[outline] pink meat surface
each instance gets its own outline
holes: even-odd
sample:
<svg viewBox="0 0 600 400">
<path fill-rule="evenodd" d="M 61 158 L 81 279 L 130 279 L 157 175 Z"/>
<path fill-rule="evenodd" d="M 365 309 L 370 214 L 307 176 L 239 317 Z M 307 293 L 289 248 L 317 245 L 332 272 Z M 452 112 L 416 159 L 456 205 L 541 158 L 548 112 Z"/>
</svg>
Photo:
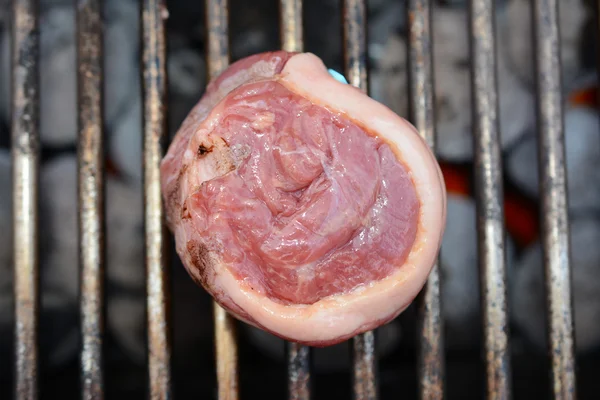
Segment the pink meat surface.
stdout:
<svg viewBox="0 0 600 400">
<path fill-rule="evenodd" d="M 169 228 L 175 233 L 177 251 L 189 273 L 226 309 L 242 320 L 290 340 L 315 345 L 333 344 L 389 321 L 407 307 L 423 285 L 438 252 L 445 223 L 445 191 L 439 168 L 428 148 L 408 123 L 353 87 L 335 81 L 315 55 L 280 52 L 257 54 L 234 63 L 207 87 L 206 93 L 183 123 L 163 161 L 161 172 Z"/>
</svg>

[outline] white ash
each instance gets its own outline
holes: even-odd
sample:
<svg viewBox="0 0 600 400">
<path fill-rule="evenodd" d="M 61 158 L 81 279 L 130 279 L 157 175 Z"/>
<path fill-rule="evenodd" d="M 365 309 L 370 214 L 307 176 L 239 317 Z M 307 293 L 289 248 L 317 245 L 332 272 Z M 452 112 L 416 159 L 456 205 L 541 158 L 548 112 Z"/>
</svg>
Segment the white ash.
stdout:
<svg viewBox="0 0 600 400">
<path fill-rule="evenodd" d="M 174 305 L 171 315 L 172 335 L 172 352 L 177 363 L 185 368 L 196 365 L 198 358 L 188 356 L 193 349 L 209 348 L 213 340 L 213 336 L 211 306 L 212 300 L 205 291 L 200 288 L 189 277 L 181 263 L 174 259 L 176 266 L 167 265 L 171 273 L 171 284 L 168 288 L 171 294 L 171 300 Z M 130 278 L 120 279 L 117 283 L 113 283 L 108 304 L 109 322 L 109 328 L 120 347 L 130 360 L 140 365 L 145 365 L 147 352 L 146 307 L 146 289 L 144 276 L 138 277 L 138 273 L 144 273 L 144 258 L 140 258 L 126 268 Z M 113 263 L 111 269 L 124 268 L 125 263 Z"/>
<path fill-rule="evenodd" d="M 143 346 L 143 342 L 139 343 L 128 342 L 130 330 L 136 325 L 143 327 L 144 321 L 132 317 L 131 308 L 138 304 L 144 305 L 144 268 L 142 192 L 139 187 L 129 185 L 111 176 L 106 176 L 105 196 L 106 244 L 105 270 L 107 275 L 107 331 L 113 334 L 118 343 L 126 350 L 131 346 Z M 77 160 L 75 156 L 62 156 L 51 161 L 42 167 L 41 188 L 46 197 L 48 228 L 44 230 L 51 240 L 44 254 L 45 266 L 49 288 L 43 295 L 50 299 L 56 297 L 62 299 L 74 314 L 78 312 L 79 271 L 78 244 Z M 68 354 L 77 355 L 76 336 L 69 341 Z M 71 329 L 76 333 L 76 320 L 72 320 Z M 61 313 L 66 306 L 57 303 L 56 308 L 62 307 Z"/>
<path fill-rule="evenodd" d="M 76 14 L 72 2 L 64 1 L 42 1 L 40 12 L 40 132 L 42 144 L 54 147 L 62 147 L 74 144 L 77 139 L 77 101 Z M 104 3 L 104 19 L 106 23 L 104 31 L 104 97 L 106 129 L 116 130 L 122 119 L 127 119 L 130 112 L 129 104 L 135 101 L 135 97 L 140 95 L 138 26 L 139 3 L 132 0 L 109 0 Z M 8 50 L 10 45 L 8 27 L 5 26 L 2 38 L 2 67 L 0 71 L 0 109 L 2 120 L 9 121 L 10 76 Z M 140 128 L 136 128 L 138 132 L 129 132 L 128 135 L 140 135 Z"/>
<path fill-rule="evenodd" d="M 272 39 L 272 35 L 270 35 L 265 31 L 264 26 L 259 26 L 254 29 L 252 28 L 245 30 L 237 35 L 232 42 L 231 52 L 237 55 L 237 58 L 243 58 L 266 50 L 265 45 Z"/>
<path fill-rule="evenodd" d="M 113 161 L 120 173 L 124 175 L 128 180 L 141 186 L 143 170 L 143 159 L 142 102 L 141 95 L 134 95 L 131 99 L 123 108 L 123 112 L 115 122 L 112 127 L 112 133 L 108 142 L 108 147 L 111 160 Z"/>
<path fill-rule="evenodd" d="M 105 85 L 105 103 L 106 117 L 110 124 L 114 124 L 120 115 L 124 114 L 124 108 L 134 98 L 140 96 L 140 43 L 139 38 L 140 10 L 138 2 L 134 0 L 110 0 L 104 2 L 104 17 L 106 21 L 104 31 L 104 39 L 105 59 L 104 63 Z"/>
<path fill-rule="evenodd" d="M 432 19 L 435 87 L 435 109 L 439 156 L 445 160 L 456 161 L 469 161 L 473 156 L 471 81 L 467 11 L 459 8 L 434 7 Z M 525 88 L 507 68 L 505 57 L 499 56 L 497 60 L 499 99 L 499 119 L 502 147 L 506 148 L 517 141 L 534 124 L 534 101 L 533 94 Z M 407 83 L 407 44 L 405 36 L 392 35 L 387 42 L 377 69 L 371 75 L 372 96 L 386 105 L 401 116 L 408 117 L 409 99 L 409 91 Z M 497 13 L 497 20 L 504 18 L 502 13 Z"/>
<path fill-rule="evenodd" d="M 169 38 L 170 53 L 167 61 L 169 105 L 168 129 L 172 134 L 177 130 L 191 109 L 197 102 L 203 93 L 206 82 L 206 68 L 204 58 L 200 52 L 189 44 L 186 39 L 175 34 Z M 141 93 L 141 87 L 129 94 L 129 100 L 122 106 L 122 111 L 114 121 L 109 142 L 110 155 L 121 172 L 136 182 L 141 182 L 143 149 L 142 115 L 143 107 Z"/>
<path fill-rule="evenodd" d="M 142 92 L 140 70 L 141 53 L 139 36 L 140 32 L 140 6 L 137 1 L 129 0 L 112 0 L 106 2 L 104 8 L 106 23 L 104 38 L 106 51 L 104 64 L 105 68 L 105 104 L 107 127 L 110 133 L 108 144 L 110 154 L 122 173 L 139 182 L 142 174 L 142 104 L 141 100 Z"/>
<path fill-rule="evenodd" d="M 75 195 L 75 176 L 61 164 L 55 164 L 42 169 L 40 173 L 40 221 L 39 225 L 40 243 L 40 289 L 41 303 L 40 328 L 43 333 L 40 337 L 40 357 L 49 368 L 59 368 L 76 357 L 78 332 L 77 323 L 78 314 L 77 295 L 77 255 L 75 246 L 77 214 L 75 204 L 69 201 L 71 196 Z M 12 311 L 14 304 L 12 295 L 13 267 L 11 254 L 5 254 L 13 249 L 8 247 L 0 249 L 2 253 L 0 260 L 0 285 L 2 289 L 0 297 L 0 330 L 12 332 L 14 317 Z M 0 205 L 0 228 L 8 237 L 7 243 L 11 242 L 12 225 L 10 218 L 11 179 L 7 161 L 0 163 Z M 0 342 L 0 351 L 6 352 L 12 340 L 12 335 L 7 334 L 8 340 Z M 49 232 L 61 232 L 54 235 Z"/>
<path fill-rule="evenodd" d="M 105 70 L 105 98 L 106 122 L 109 133 L 108 144 L 109 154 L 121 173 L 141 185 L 142 169 L 142 84 L 140 74 L 141 51 L 139 38 L 140 30 L 139 5 L 137 1 L 128 0 L 124 1 L 111 0 L 105 3 L 104 14 L 107 22 L 104 37 L 106 51 L 104 64 Z"/>
<path fill-rule="evenodd" d="M 41 294 L 42 302 L 42 357 L 48 359 L 49 367 L 59 367 L 77 356 L 79 271 L 78 246 L 77 160 L 75 156 L 62 156 L 42 165 L 40 180 L 40 231 L 43 246 L 40 269 L 42 278 Z M 130 185 L 109 176 L 106 183 L 106 223 L 107 331 L 111 333 L 126 353 L 134 359 L 145 352 L 144 338 L 135 335 L 136 330 L 143 331 L 145 322 L 145 308 L 144 251 L 142 193 L 139 187 Z M 12 269 L 10 240 L 0 243 L 0 267 L 4 271 L 0 276 L 0 287 L 4 288 L 0 297 L 0 331 L 12 331 L 12 320 L 5 319 L 12 313 L 4 311 L 12 308 Z M 2 156 L 0 160 L 0 228 L 10 234 L 10 189 L 6 157 Z M 8 344 L 3 341 L 1 351 L 9 351 L 3 348 Z"/>
<path fill-rule="evenodd" d="M 77 131 L 77 91 L 76 68 L 77 64 L 75 38 L 76 33 L 74 8 L 70 6 L 59 6 L 50 8 L 40 16 L 40 136 L 43 143 L 55 146 L 62 146 L 75 143 Z"/>
<path fill-rule="evenodd" d="M 576 351 L 581 354 L 596 350 L 600 345 L 600 326 L 597 322 L 600 318 L 600 271 L 597 267 L 600 263 L 600 220 L 595 215 L 583 216 L 572 219 L 570 225 L 571 239 L 572 291 L 574 302 L 574 315 Z M 533 344 L 538 352 L 545 352 L 547 348 L 545 303 L 546 295 L 545 289 L 541 246 L 539 242 L 529 248 L 519 261 L 515 269 L 514 279 L 511 283 L 511 315 L 516 325 Z"/>
<path fill-rule="evenodd" d="M 108 277 L 107 310 L 107 319 L 108 329 L 125 352 L 134 359 L 140 351 L 145 352 L 145 342 L 137 339 L 133 333 L 137 330 L 143 330 L 145 323 L 145 276 L 144 253 L 143 202 L 142 188 L 137 185 L 132 185 L 113 178 L 108 178 L 106 186 L 106 194 L 107 198 L 106 207 L 106 269 Z"/>
<path fill-rule="evenodd" d="M 367 36 L 369 48 L 369 57 L 379 58 L 378 55 L 370 53 L 372 48 L 384 45 L 390 35 L 402 29 L 406 24 L 406 1 L 378 0 L 376 1 L 368 1 L 367 5 L 368 25 L 367 23 L 368 34 Z"/>
<path fill-rule="evenodd" d="M 476 214 L 475 201 L 471 198 L 449 194 L 448 198 L 447 211 L 447 223 L 440 254 L 441 303 L 445 334 L 445 344 L 448 349 L 477 349 L 480 344 L 479 340 L 480 334 L 481 309 L 480 302 L 480 271 L 478 262 Z M 505 240 L 506 265 L 507 275 L 511 276 L 515 263 L 515 244 L 507 234 Z"/>
<path fill-rule="evenodd" d="M 106 243 L 107 305 L 107 329 L 127 354 L 134 357 L 140 350 L 144 351 L 144 341 L 132 340 L 134 329 L 144 329 L 144 301 L 145 295 L 144 262 L 143 208 L 141 188 L 127 184 L 111 176 L 107 176 L 105 190 Z M 55 287 L 60 288 L 72 303 L 77 301 L 78 282 L 77 195 L 77 161 L 75 156 L 63 156 L 45 166 L 42 184 L 50 186 L 47 190 L 53 192 L 48 202 L 52 210 L 50 214 L 53 240 L 45 257 L 53 268 L 62 268 L 64 272 L 52 274 Z"/>
<path fill-rule="evenodd" d="M 600 171 L 597 166 L 600 158 L 600 120 L 596 110 L 578 107 L 565 110 L 564 123 L 566 172 L 569 210 L 596 209 L 600 208 Z M 537 136 L 532 133 L 507 155 L 506 170 L 509 177 L 523 190 L 529 194 L 537 197 L 539 192 Z"/>
<path fill-rule="evenodd" d="M 47 280 L 47 288 L 42 289 L 42 304 L 54 300 L 55 315 L 49 319 L 47 328 L 42 327 L 42 332 L 46 335 L 46 329 L 60 327 L 68 331 L 60 336 L 63 348 L 64 360 L 69 360 L 77 356 L 78 346 L 78 329 L 77 322 L 79 307 L 77 298 L 78 294 L 78 278 L 79 274 L 78 261 L 77 221 L 78 217 L 77 190 L 77 178 L 76 169 L 72 168 L 68 158 L 62 158 L 42 166 L 40 173 L 40 185 L 41 201 L 45 210 L 44 217 L 48 224 L 41 230 L 39 234 L 47 236 L 48 244 L 41 259 L 41 272 L 43 279 Z M 66 314 L 70 318 L 63 322 L 56 318 L 66 319 Z"/>
<path fill-rule="evenodd" d="M 194 48 L 185 38 L 176 34 L 169 36 L 169 43 L 170 51 L 167 65 L 169 78 L 169 132 L 175 133 L 183 121 L 190 111 L 198 101 L 204 91 L 206 83 L 206 66 L 205 59 L 202 52 L 198 49 Z"/>
<path fill-rule="evenodd" d="M 168 61 L 170 91 L 173 91 L 179 95 L 184 96 L 195 97 L 204 90 L 203 86 L 205 83 L 206 70 L 205 61 L 202 53 L 194 49 L 182 38 L 173 35 L 170 39 L 171 50 Z"/>
<path fill-rule="evenodd" d="M 507 17 L 504 24 L 500 24 L 500 34 L 498 38 L 500 57 L 506 57 L 510 70 L 514 73 L 526 84 L 533 87 L 535 74 L 534 65 L 535 54 L 533 44 L 533 31 L 531 9 L 532 2 L 528 0 L 510 0 L 506 8 Z M 561 0 L 558 4 L 559 10 L 558 14 L 559 18 L 560 31 L 562 75 L 563 82 L 566 87 L 583 72 L 583 61 L 580 47 L 584 25 L 591 16 L 582 0 Z"/>
</svg>

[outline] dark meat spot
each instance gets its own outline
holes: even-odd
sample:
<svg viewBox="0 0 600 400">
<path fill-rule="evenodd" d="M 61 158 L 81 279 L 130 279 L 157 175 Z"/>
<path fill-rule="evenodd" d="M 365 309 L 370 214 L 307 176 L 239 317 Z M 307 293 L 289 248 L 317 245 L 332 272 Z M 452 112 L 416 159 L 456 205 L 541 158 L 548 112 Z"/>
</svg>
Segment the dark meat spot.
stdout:
<svg viewBox="0 0 600 400">
<path fill-rule="evenodd" d="M 168 192 L 166 199 L 168 213 L 167 218 L 169 224 L 174 223 L 180 209 L 180 192 L 181 182 L 187 169 L 187 165 L 184 165 L 180 170 L 175 182 Z"/>
<path fill-rule="evenodd" d="M 222 159 L 224 160 L 218 159 L 216 161 L 216 166 L 217 170 L 222 171 L 223 175 L 236 169 L 232 161 L 228 158 L 229 159 Z"/>
<path fill-rule="evenodd" d="M 191 218 L 191 215 L 188 208 L 187 201 L 187 199 L 182 206 L 181 215 L 181 219 L 185 220 Z"/>
<path fill-rule="evenodd" d="M 181 217 L 182 213 L 180 212 L 181 206 L 179 203 L 180 201 L 181 195 L 180 191 L 181 187 L 181 182 L 184 177 L 185 173 L 188 167 L 185 164 L 179 171 L 179 173 L 175 182 L 169 189 L 165 198 L 166 207 L 167 211 L 167 224 L 172 230 L 177 222 L 177 218 Z"/>
<path fill-rule="evenodd" d="M 200 283 L 203 287 L 208 288 L 208 280 L 211 269 L 211 264 L 208 250 L 206 246 L 198 241 L 190 240 L 186 245 L 189 256 L 193 266 L 198 270 L 200 278 Z M 196 280 L 194 275 L 191 276 Z"/>
<path fill-rule="evenodd" d="M 211 146 L 207 148 L 204 144 L 201 144 L 198 148 L 197 154 L 199 155 L 197 156 L 203 156 L 213 151 L 214 147 L 215 146 Z"/>
</svg>

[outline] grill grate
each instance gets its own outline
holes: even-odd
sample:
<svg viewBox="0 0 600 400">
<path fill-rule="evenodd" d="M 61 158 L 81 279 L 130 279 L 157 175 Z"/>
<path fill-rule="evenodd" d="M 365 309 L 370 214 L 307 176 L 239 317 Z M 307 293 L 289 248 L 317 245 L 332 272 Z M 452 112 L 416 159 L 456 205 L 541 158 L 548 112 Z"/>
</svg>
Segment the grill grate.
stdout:
<svg viewBox="0 0 600 400">
<path fill-rule="evenodd" d="M 353 85 L 368 93 L 367 61 L 366 22 L 366 2 L 362 0 L 344 0 L 343 5 L 344 61 L 346 74 L 349 84 Z M 375 333 L 371 331 L 357 336 L 352 339 L 353 360 L 353 385 L 354 397 L 358 400 L 373 400 L 378 398 L 378 394 L 375 355 Z"/>
<path fill-rule="evenodd" d="M 102 25 L 100 1 L 77 1 L 78 59 L 78 125 L 79 129 L 78 150 L 79 245 L 80 279 L 81 298 L 80 303 L 80 314 L 82 329 L 81 375 L 82 395 L 84 399 L 103 399 L 103 358 L 104 308 L 105 239 L 104 204 L 103 126 L 102 65 Z"/>
<path fill-rule="evenodd" d="M 38 331 L 39 297 L 38 211 L 39 115 L 38 13 L 36 0 L 13 0 L 12 37 L 12 130 L 16 364 L 15 391 L 18 400 L 38 399 Z M 487 398 L 508 399 L 511 393 L 503 219 L 502 192 L 494 28 L 494 2 L 490 0 L 470 0 L 470 35 L 471 39 L 476 193 L 485 347 Z M 549 322 L 552 388 L 555 398 L 567 399 L 576 398 L 570 256 L 564 154 L 563 114 L 560 93 L 561 76 L 558 29 L 558 0 L 534 0 L 535 59 L 538 71 L 537 93 L 543 242 Z M 82 343 L 81 362 L 82 398 L 103 399 L 104 261 L 104 198 L 101 0 L 81 0 L 77 1 L 79 106 L 79 227 Z M 149 395 L 153 399 L 172 399 L 169 297 L 168 250 L 159 179 L 159 166 L 166 138 L 166 54 L 164 21 L 167 10 L 162 0 L 142 0 L 144 135 L 144 191 L 148 324 Z M 431 28 L 431 0 L 409 0 L 409 62 L 411 119 L 433 149 L 436 145 Z M 436 265 L 419 299 L 419 395 L 423 400 L 444 398 L 444 362 L 440 297 L 440 274 Z M 344 54 L 346 75 L 350 83 L 368 93 L 365 0 L 343 0 Z M 238 353 L 233 319 L 215 303 L 214 310 L 218 399 L 238 399 Z M 214 78 L 229 65 L 228 0 L 206 0 L 208 75 Z M 374 331 L 353 338 L 353 392 L 356 400 L 379 398 Z M 310 348 L 287 343 L 289 399 L 311 399 Z M 281 46 L 288 51 L 303 51 L 302 0 L 280 0 Z"/>
<path fill-rule="evenodd" d="M 166 9 L 160 0 L 142 0 L 142 24 L 143 46 L 142 50 L 143 70 L 143 125 L 144 201 L 147 285 L 148 351 L 150 394 L 151 399 L 171 399 L 171 349 L 169 325 L 170 325 L 169 310 L 170 306 L 168 289 L 170 281 L 168 271 L 167 238 L 160 186 L 160 161 L 163 155 L 164 144 L 167 134 L 166 103 L 166 50 L 164 20 Z"/>
<path fill-rule="evenodd" d="M 26 0 L 13 3 L 12 61 L 12 129 L 13 201 L 14 250 L 15 277 L 14 281 L 15 301 L 15 315 L 16 365 L 15 388 L 18 397 L 22 399 L 33 399 L 38 397 L 38 326 L 40 302 L 39 296 L 38 211 L 37 205 L 39 174 L 39 101 L 38 57 L 39 49 L 37 12 L 34 0 Z"/>
<path fill-rule="evenodd" d="M 408 5 L 408 15 L 411 22 L 409 29 L 409 63 L 408 76 L 410 83 L 409 89 L 411 98 L 410 107 L 411 120 L 435 153 L 436 145 L 435 120 L 434 109 L 433 70 L 431 30 L 431 0 L 409 0 Z M 419 304 L 419 330 L 420 338 L 418 358 L 419 366 L 419 391 L 421 399 L 443 399 L 444 362 L 443 345 L 443 331 L 440 300 L 440 280 L 439 267 L 436 263 L 418 300 Z"/>
<path fill-rule="evenodd" d="M 555 398 L 568 399 L 576 398 L 573 313 L 571 286 L 571 275 L 569 233 L 569 220 L 567 209 L 564 131 L 563 109 L 561 95 L 561 76 L 558 17 L 558 0 L 536 0 L 533 7 L 534 37 L 536 48 L 535 61 L 537 72 L 537 99 L 539 136 L 538 158 L 539 162 L 542 222 L 542 241 L 548 310 L 548 326 L 551 361 L 552 390 Z"/>
<path fill-rule="evenodd" d="M 495 44 L 493 31 L 494 11 L 494 1 L 473 1 L 470 21 L 471 49 L 473 68 L 473 95 L 475 179 L 479 246 L 478 245 L 481 279 L 483 308 L 485 355 L 487 384 L 486 389 L 489 397 L 495 399 L 505 399 L 510 397 L 510 377 L 508 345 L 508 330 L 506 296 L 506 275 L 505 248 L 503 226 L 504 217 L 503 212 L 502 167 L 500 159 L 500 152 Z"/>
</svg>

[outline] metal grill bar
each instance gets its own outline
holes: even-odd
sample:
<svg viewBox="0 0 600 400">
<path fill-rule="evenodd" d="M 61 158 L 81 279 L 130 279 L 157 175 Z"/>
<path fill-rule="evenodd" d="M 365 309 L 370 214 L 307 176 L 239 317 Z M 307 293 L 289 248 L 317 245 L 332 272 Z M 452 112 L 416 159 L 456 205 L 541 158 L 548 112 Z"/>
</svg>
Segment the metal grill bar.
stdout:
<svg viewBox="0 0 600 400">
<path fill-rule="evenodd" d="M 311 391 L 310 351 L 310 347 L 300 345 L 296 343 L 288 342 L 286 345 L 286 349 L 288 368 L 288 398 L 291 400 L 308 400 L 312 398 Z"/>
<path fill-rule="evenodd" d="M 213 307 L 215 330 L 215 343 L 218 389 L 218 398 L 222 400 L 234 400 L 238 398 L 238 355 L 234 319 L 221 307 L 213 301 Z M 206 0 L 206 9 L 208 45 L 207 51 L 208 59 L 208 71 L 209 79 L 215 78 L 226 69 L 230 61 L 229 48 L 228 17 L 228 0 Z"/>
<path fill-rule="evenodd" d="M 472 74 L 475 195 L 476 199 L 479 261 L 482 292 L 484 345 L 486 365 L 487 390 L 487 399 L 507 399 L 511 397 L 510 366 L 508 347 L 507 288 L 505 259 L 503 195 L 502 172 L 498 108 L 495 36 L 494 35 L 495 2 L 491 0 L 471 0 L 469 20 L 471 44 Z"/>
<path fill-rule="evenodd" d="M 15 397 L 20 400 L 32 400 L 38 398 L 38 342 L 39 294 L 38 213 L 39 147 L 39 36 L 36 0 L 15 0 L 12 4 L 12 127 L 12 176 L 13 230 L 15 318 Z"/>
<path fill-rule="evenodd" d="M 143 48 L 143 91 L 144 111 L 143 115 L 144 127 L 143 141 L 145 238 L 146 248 L 147 310 L 148 336 L 148 362 L 150 398 L 164 400 L 172 398 L 171 387 L 171 369 L 170 304 L 169 287 L 170 279 L 167 256 L 167 234 L 165 226 L 165 216 L 161 197 L 160 176 L 160 164 L 164 150 L 163 146 L 167 135 L 166 105 L 167 101 L 166 50 L 164 18 L 166 18 L 166 8 L 163 0 L 144 0 L 142 4 Z"/>
<path fill-rule="evenodd" d="M 302 0 L 280 0 L 280 18 L 281 36 L 282 48 L 287 51 L 294 52 L 299 52 L 303 51 L 303 34 L 302 15 L 303 9 L 302 4 Z"/>
<path fill-rule="evenodd" d="M 104 399 L 103 386 L 103 356 L 102 351 L 104 324 L 104 272 L 105 250 L 103 138 L 102 53 L 102 31 L 101 2 L 97 0 L 77 0 L 78 62 L 78 126 L 79 130 L 78 147 L 78 189 L 79 211 L 79 255 L 81 268 L 80 273 L 80 313 L 82 332 L 81 371 L 82 399 Z"/>
<path fill-rule="evenodd" d="M 570 258 L 570 236 L 567 206 L 565 161 L 564 126 L 561 92 L 561 72 L 558 24 L 558 0 L 535 0 L 532 21 L 534 26 L 535 54 L 537 73 L 537 103 L 539 135 L 538 145 L 542 222 L 542 243 L 548 310 L 549 349 L 552 361 L 552 390 L 556 399 L 576 399 L 575 359 L 574 355 L 573 316 Z"/>
<path fill-rule="evenodd" d="M 344 0 L 343 5 L 344 56 L 346 76 L 350 84 L 359 88 L 368 94 L 367 57 L 366 26 L 366 0 Z M 353 364 L 353 395 L 356 400 L 373 400 L 378 398 L 378 383 L 376 366 L 375 339 L 375 331 L 370 331 L 352 338 Z"/>
<path fill-rule="evenodd" d="M 436 147 L 436 137 L 435 122 L 432 48 L 431 27 L 431 0 L 408 0 L 409 41 L 408 56 L 409 67 L 408 71 L 409 81 L 411 118 L 417 129 L 431 148 L 435 151 Z M 440 295 L 440 282 L 439 267 L 436 263 L 418 300 L 419 312 L 419 327 L 420 341 L 418 353 L 419 398 L 424 400 L 443 399 L 444 363 L 443 330 L 441 314 Z"/>
<path fill-rule="evenodd" d="M 311 390 L 310 383 L 311 379 L 310 364 L 310 348 L 291 342 L 286 342 L 286 350 L 288 370 L 288 398 L 292 400 L 309 400 L 311 397 Z M 291 52 L 302 52 L 304 48 L 303 39 L 302 10 L 302 0 L 280 0 L 280 19 L 281 41 L 283 50 Z"/>
</svg>

